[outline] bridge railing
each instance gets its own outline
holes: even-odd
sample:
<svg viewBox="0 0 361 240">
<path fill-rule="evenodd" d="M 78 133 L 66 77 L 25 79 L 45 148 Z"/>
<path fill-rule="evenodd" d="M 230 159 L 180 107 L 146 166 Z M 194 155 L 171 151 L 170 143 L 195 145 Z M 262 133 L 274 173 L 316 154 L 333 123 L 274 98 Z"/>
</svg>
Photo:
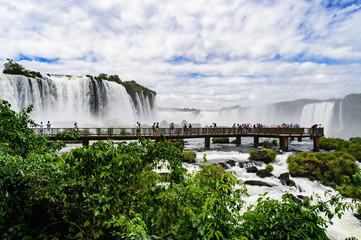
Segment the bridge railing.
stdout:
<svg viewBox="0 0 361 240">
<path fill-rule="evenodd" d="M 323 136 L 323 128 L 312 129 L 310 128 L 241 128 L 185 128 L 187 129 L 180 128 L 176 128 L 172 130 L 169 128 L 161 128 L 154 130 L 151 128 L 139 128 L 141 129 L 133 128 L 79 128 L 78 132 L 80 136 L 150 136 L 156 136 L 162 134 L 167 136 L 172 135 L 180 136 L 181 135 L 250 135 L 273 135 L 271 136 L 282 134 L 298 134 L 302 135 L 305 134 L 312 135 Z M 43 128 L 43 134 L 45 135 L 54 136 L 58 133 L 63 132 L 71 132 L 75 130 L 72 128 L 51 128 L 50 130 Z M 38 134 L 40 134 L 40 128 L 33 128 L 33 131 Z"/>
</svg>

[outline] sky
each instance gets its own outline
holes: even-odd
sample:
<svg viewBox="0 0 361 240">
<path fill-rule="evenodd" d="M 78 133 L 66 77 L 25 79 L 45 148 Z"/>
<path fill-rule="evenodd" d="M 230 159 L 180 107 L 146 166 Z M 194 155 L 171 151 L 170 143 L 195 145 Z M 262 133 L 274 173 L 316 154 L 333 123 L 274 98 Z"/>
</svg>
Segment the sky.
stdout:
<svg viewBox="0 0 361 240">
<path fill-rule="evenodd" d="M 299 99 L 319 99 L 342 98 L 351 93 L 361 93 L 361 0 L 168 0 L 0 0 L 0 63 L 2 67 L 7 58 L 13 59 L 27 69 L 47 73 L 75 75 L 81 76 L 90 75 L 96 76 L 101 73 L 112 75 L 117 74 L 124 81 L 134 80 L 138 83 L 157 92 L 156 100 L 158 107 L 213 109 L 238 105 L 245 106 L 256 106 Z"/>
</svg>

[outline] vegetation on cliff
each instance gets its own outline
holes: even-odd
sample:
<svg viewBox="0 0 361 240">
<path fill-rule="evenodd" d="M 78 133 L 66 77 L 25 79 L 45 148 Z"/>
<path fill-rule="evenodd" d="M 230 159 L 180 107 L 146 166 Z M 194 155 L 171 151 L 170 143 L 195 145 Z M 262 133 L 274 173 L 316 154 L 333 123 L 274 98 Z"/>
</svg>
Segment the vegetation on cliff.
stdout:
<svg viewBox="0 0 361 240">
<path fill-rule="evenodd" d="M 38 72 L 28 70 L 24 68 L 24 67 L 17 63 L 12 59 L 7 58 L 9 59 L 7 59 L 8 62 L 4 64 L 4 66 L 3 73 L 6 74 L 23 75 L 23 76 L 36 78 L 36 77 L 40 78 L 42 77 L 40 73 Z"/>
</svg>

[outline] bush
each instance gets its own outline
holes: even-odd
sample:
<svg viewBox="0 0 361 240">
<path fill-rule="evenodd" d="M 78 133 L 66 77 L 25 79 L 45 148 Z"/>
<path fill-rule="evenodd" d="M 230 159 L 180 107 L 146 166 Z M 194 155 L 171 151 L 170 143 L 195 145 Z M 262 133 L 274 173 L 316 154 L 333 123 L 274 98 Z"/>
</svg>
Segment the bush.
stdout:
<svg viewBox="0 0 361 240">
<path fill-rule="evenodd" d="M 268 149 L 264 149 L 260 151 L 255 150 L 250 152 L 250 156 L 249 159 L 258 161 L 262 161 L 267 164 L 274 161 L 277 155 L 276 151 Z"/>
<path fill-rule="evenodd" d="M 274 168 L 271 164 L 267 164 L 265 168 L 266 171 L 270 173 L 274 170 Z"/>
<path fill-rule="evenodd" d="M 358 166 L 353 156 L 349 154 L 340 152 L 332 153 L 308 153 L 304 152 L 296 155 L 288 157 L 287 162 L 289 171 L 292 176 L 299 177 L 307 177 L 312 179 L 314 178 L 327 185 L 334 186 L 343 186 L 344 184 L 345 177 L 352 178 L 352 176 L 358 172 Z"/>
<path fill-rule="evenodd" d="M 196 158 L 196 153 L 195 151 L 187 150 L 183 150 L 182 154 L 183 156 L 183 161 L 190 163 L 194 163 Z"/>
<path fill-rule="evenodd" d="M 251 240 L 252 239 L 328 239 L 326 232 L 326 221 L 314 212 L 309 210 L 304 209 L 298 204 L 291 199 L 284 196 L 282 201 L 272 200 L 268 198 L 260 197 L 257 202 L 257 205 L 249 207 L 242 217 L 241 231 L 246 234 L 244 236 Z"/>
<path fill-rule="evenodd" d="M 272 146 L 272 145 L 269 141 L 265 141 L 262 143 L 264 148 L 271 148 Z"/>
<path fill-rule="evenodd" d="M 227 137 L 214 137 L 213 139 L 212 137 L 212 142 L 215 143 L 229 143 L 229 138 Z"/>
</svg>

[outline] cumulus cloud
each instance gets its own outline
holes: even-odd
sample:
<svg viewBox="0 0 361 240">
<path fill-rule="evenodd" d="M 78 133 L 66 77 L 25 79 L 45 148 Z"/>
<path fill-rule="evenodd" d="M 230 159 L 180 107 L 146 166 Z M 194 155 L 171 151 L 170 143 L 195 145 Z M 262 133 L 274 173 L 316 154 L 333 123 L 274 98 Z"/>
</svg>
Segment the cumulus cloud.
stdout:
<svg viewBox="0 0 361 240">
<path fill-rule="evenodd" d="M 183 107 L 211 109 L 237 105 L 258 105 L 301 98 L 312 98 L 325 99 L 344 96 L 360 88 L 361 43 L 358 39 L 361 34 L 361 3 L 357 1 L 300 0 L 278 1 L 214 0 L 185 1 L 137 0 L 130 1 L 106 0 L 45 1 L 35 0 L 16 0 L 8 1 L 0 0 L 0 13 L 2 17 L 2 23 L 0 27 L 0 63 L 4 63 L 7 58 L 13 58 L 27 68 L 41 72 L 80 75 L 106 73 L 119 75 L 122 80 L 133 80 L 158 92 L 157 102 L 160 107 Z"/>
</svg>

